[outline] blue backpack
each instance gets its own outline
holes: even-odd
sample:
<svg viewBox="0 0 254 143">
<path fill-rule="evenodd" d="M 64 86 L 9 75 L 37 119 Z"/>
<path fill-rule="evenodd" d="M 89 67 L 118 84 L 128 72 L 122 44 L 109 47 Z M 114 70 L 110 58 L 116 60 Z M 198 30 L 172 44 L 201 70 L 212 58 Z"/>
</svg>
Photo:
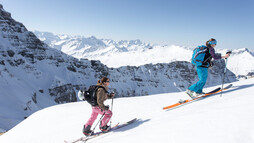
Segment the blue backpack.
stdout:
<svg viewBox="0 0 254 143">
<path fill-rule="evenodd" d="M 192 61 L 191 63 L 196 66 L 201 66 L 205 61 L 206 63 L 205 59 L 206 53 L 210 51 L 209 50 L 207 46 L 201 45 L 203 46 L 199 46 L 193 50 Z"/>
</svg>

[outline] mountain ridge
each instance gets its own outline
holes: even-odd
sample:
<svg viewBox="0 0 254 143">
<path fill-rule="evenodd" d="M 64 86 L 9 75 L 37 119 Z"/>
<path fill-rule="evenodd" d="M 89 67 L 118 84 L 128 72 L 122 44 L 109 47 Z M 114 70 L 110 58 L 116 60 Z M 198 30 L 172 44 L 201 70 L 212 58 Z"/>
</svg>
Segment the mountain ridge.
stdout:
<svg viewBox="0 0 254 143">
<path fill-rule="evenodd" d="M 87 37 L 76 35 L 75 36 L 65 35 L 62 39 L 60 35 L 49 33 L 52 35 L 48 37 L 44 32 L 35 31 L 35 33 L 39 39 L 43 40 L 52 47 L 60 50 L 65 53 L 73 56 L 77 58 L 83 58 L 91 60 L 100 60 L 104 64 L 110 67 L 117 68 L 123 66 L 139 66 L 151 63 L 153 64 L 162 63 L 168 63 L 176 61 L 186 61 L 190 62 L 193 48 L 189 48 L 181 46 L 171 45 L 152 45 L 148 43 L 144 43 L 139 40 L 132 40 L 128 41 L 126 40 L 116 41 L 108 39 L 98 39 L 94 36 L 86 38 Z M 228 61 L 228 68 L 239 77 L 243 77 L 249 75 L 254 75 L 254 61 L 254 54 L 249 49 L 245 48 L 231 50 L 233 51 Z M 232 51 L 229 49 L 216 49 L 217 52 L 223 55 L 228 51 Z M 246 66 L 241 63 L 248 63 Z M 101 43 L 99 44 L 92 44 L 94 43 Z"/>
</svg>

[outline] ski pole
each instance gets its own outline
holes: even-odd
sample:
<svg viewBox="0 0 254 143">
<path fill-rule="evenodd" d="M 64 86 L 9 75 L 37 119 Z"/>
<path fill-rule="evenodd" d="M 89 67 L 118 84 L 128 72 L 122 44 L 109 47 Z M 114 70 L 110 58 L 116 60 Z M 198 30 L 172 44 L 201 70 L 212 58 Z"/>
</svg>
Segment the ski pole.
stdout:
<svg viewBox="0 0 254 143">
<path fill-rule="evenodd" d="M 112 114 L 113 112 L 113 102 L 114 96 L 112 96 L 111 109 Z M 110 126 L 111 128 L 112 118 L 111 116 L 110 122 Z M 113 93 L 114 95 L 114 92 Z"/>
<path fill-rule="evenodd" d="M 227 63 L 228 59 L 226 58 L 225 66 L 222 80 L 222 84 L 221 93 L 220 97 L 222 97 L 223 88 L 224 84 L 224 80 L 225 76 Z"/>
<path fill-rule="evenodd" d="M 224 80 L 227 69 L 226 67 L 227 67 L 228 58 L 226 58 L 225 66 L 222 80 L 222 84 L 221 93 L 220 97 L 222 97 L 223 88 L 224 84 Z M 231 54 L 231 51 L 229 51 L 225 54 Z"/>
<path fill-rule="evenodd" d="M 93 133 L 95 129 L 100 121 L 101 121 L 105 114 L 105 111 L 103 114 L 93 129 L 92 131 Z M 89 136 L 90 136 L 90 135 L 89 134 Z"/>
</svg>

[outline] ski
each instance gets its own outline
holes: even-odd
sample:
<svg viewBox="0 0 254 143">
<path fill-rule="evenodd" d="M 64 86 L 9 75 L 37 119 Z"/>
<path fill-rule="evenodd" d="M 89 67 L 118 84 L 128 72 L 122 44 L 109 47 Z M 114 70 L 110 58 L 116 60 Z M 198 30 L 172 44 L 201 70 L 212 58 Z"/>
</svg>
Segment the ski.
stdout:
<svg viewBox="0 0 254 143">
<path fill-rule="evenodd" d="M 88 140 L 89 139 L 91 139 L 95 137 L 99 136 L 103 134 L 104 133 L 100 131 L 95 133 L 94 134 L 87 137 L 82 137 L 72 141 L 65 141 L 67 140 L 63 141 L 66 143 L 75 143 L 80 141 L 84 142 Z M 112 129 L 111 127 L 111 130 L 116 127 L 120 124 L 118 123 L 114 126 L 113 127 Z"/>
<path fill-rule="evenodd" d="M 204 95 L 197 97 L 193 99 L 189 99 L 185 100 L 180 99 L 180 101 L 174 104 L 169 106 L 163 107 L 163 110 L 170 109 L 172 109 L 176 107 L 179 107 L 187 103 L 190 103 L 199 99 L 202 98 L 215 94 L 228 89 L 233 86 L 231 85 L 233 84 L 231 84 L 227 86 L 222 89 L 220 87 L 215 89 L 212 91 L 204 94 Z"/>
<path fill-rule="evenodd" d="M 115 125 L 115 126 L 111 128 L 109 132 L 104 133 L 100 131 L 101 132 L 97 132 L 92 135 L 88 137 L 82 137 L 78 139 L 71 141 L 63 141 L 66 143 L 73 143 L 82 142 L 84 143 L 89 140 L 102 135 L 113 131 L 126 126 L 133 123 L 138 119 L 136 118 L 133 119 L 125 123 L 121 124 L 119 124 L 119 123 Z"/>
</svg>

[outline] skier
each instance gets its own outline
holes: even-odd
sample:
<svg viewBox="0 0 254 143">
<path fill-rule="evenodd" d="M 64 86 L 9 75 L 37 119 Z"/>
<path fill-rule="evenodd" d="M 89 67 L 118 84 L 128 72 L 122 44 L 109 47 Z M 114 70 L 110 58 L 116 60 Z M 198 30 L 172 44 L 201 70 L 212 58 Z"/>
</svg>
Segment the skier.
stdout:
<svg viewBox="0 0 254 143">
<path fill-rule="evenodd" d="M 215 47 L 217 43 L 217 41 L 216 40 L 212 38 L 206 42 L 206 47 L 204 46 L 206 48 L 208 48 L 207 52 L 205 52 L 204 60 L 200 66 L 195 66 L 196 68 L 199 80 L 198 82 L 190 86 L 186 91 L 186 92 L 191 98 L 195 98 L 203 94 L 203 88 L 206 83 L 207 78 L 208 74 L 208 67 L 212 66 L 211 60 L 212 58 L 216 60 L 218 60 L 224 58 L 226 59 L 227 58 L 230 56 L 230 53 L 228 53 L 224 56 L 222 56 L 219 54 L 215 54 L 214 46 Z"/>
<path fill-rule="evenodd" d="M 109 79 L 106 77 L 101 78 L 103 79 L 98 80 L 97 85 L 97 86 L 101 86 L 103 88 L 98 88 L 96 92 L 97 102 L 96 106 L 92 106 L 92 112 L 91 116 L 85 125 L 84 124 L 83 133 L 84 135 L 89 136 L 93 134 L 93 131 L 91 131 L 91 127 L 94 122 L 99 114 L 104 115 L 103 119 L 101 120 L 99 129 L 103 132 L 107 132 L 110 130 L 110 126 L 107 125 L 108 121 L 109 122 L 112 115 L 112 113 L 109 109 L 109 108 L 108 104 L 107 106 L 104 105 L 104 101 L 109 98 L 112 98 L 114 95 L 114 93 L 110 93 L 109 95 L 108 88 L 108 87 L 110 83 Z"/>
</svg>

